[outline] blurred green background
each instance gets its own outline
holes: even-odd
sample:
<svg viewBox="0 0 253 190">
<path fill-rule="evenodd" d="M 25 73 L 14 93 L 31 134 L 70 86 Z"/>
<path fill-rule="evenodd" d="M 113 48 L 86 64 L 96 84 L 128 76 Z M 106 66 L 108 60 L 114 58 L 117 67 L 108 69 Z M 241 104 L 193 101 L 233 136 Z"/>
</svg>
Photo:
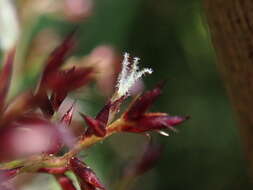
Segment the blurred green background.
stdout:
<svg viewBox="0 0 253 190">
<path fill-rule="evenodd" d="M 96 0 L 92 16 L 83 22 L 76 24 L 61 21 L 45 16 L 41 16 L 33 27 L 31 37 L 41 30 L 48 27 L 55 28 L 62 34 L 66 34 L 78 25 L 79 49 L 74 53 L 78 56 L 86 55 L 99 44 L 109 44 L 120 52 L 129 52 L 134 56 L 141 57 L 141 64 L 154 69 L 155 73 L 145 79 L 146 89 L 151 88 L 159 81 L 166 79 L 167 83 L 163 94 L 151 110 L 181 115 L 190 115 L 191 119 L 179 128 L 180 133 L 174 133 L 169 137 L 154 135 L 155 140 L 165 145 L 165 150 L 157 166 L 143 176 L 133 185 L 132 189 L 159 190 L 173 189 L 178 190 L 192 189 L 197 190 L 217 190 L 252 189 L 247 176 L 247 167 L 244 160 L 238 132 L 234 115 L 224 88 L 216 67 L 216 61 L 200 0 Z M 96 145 L 90 152 L 84 154 L 87 161 L 109 187 L 117 179 L 129 160 L 133 159 L 135 154 L 143 144 L 144 138 L 134 135 L 116 135 L 102 144 Z M 99 109 L 105 99 L 99 97 L 90 103 L 95 114 Z M 25 84 L 30 82 L 28 77 Z"/>
</svg>

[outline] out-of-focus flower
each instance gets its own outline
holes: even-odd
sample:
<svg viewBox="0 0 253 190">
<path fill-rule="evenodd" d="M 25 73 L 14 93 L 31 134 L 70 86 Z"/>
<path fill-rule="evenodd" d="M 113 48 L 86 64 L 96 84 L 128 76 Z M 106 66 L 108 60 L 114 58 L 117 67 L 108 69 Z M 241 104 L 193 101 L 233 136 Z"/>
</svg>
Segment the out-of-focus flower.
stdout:
<svg viewBox="0 0 253 190">
<path fill-rule="evenodd" d="M 27 53 L 25 57 L 25 63 L 22 67 L 22 72 L 34 73 L 35 72 L 40 72 L 43 66 L 44 66 L 44 62 L 47 57 L 46 56 L 51 53 L 54 48 L 61 43 L 61 40 L 59 34 L 54 30 L 50 28 L 46 28 L 39 32 L 32 40 L 31 44 L 28 45 L 28 49 Z"/>
<path fill-rule="evenodd" d="M 96 47 L 90 54 L 88 58 L 89 62 L 93 63 L 95 67 L 96 71 L 96 78 L 98 86 L 105 95 L 111 95 L 114 89 L 114 87 L 116 80 L 116 75 L 120 66 L 120 64 L 118 56 L 114 49 L 110 46 L 106 45 L 103 45 Z"/>
<path fill-rule="evenodd" d="M 0 187 L 1 190 L 15 190 L 15 188 L 9 184 L 7 186 L 6 184 L 4 185 L 1 184 Z"/>
<path fill-rule="evenodd" d="M 126 167 L 125 174 L 124 172 L 124 177 L 129 177 L 129 176 L 133 177 L 141 175 L 154 167 L 156 163 L 159 159 L 161 156 L 161 155 L 163 148 L 161 145 L 157 144 L 154 144 L 151 140 L 146 146 L 142 152 L 138 155 L 137 159 L 130 163 L 130 165 Z"/>
<path fill-rule="evenodd" d="M 19 24 L 16 12 L 16 8 L 15 8 L 12 0 L 1 0 L 0 3 L 0 46 L 4 51 L 14 47 L 19 35 Z"/>
<path fill-rule="evenodd" d="M 35 115 L 27 115 L 14 122 L 10 123 L 9 125 L 5 127 L 0 130 L 0 160 L 10 160 L 10 159 L 23 157 L 28 155 L 32 155 L 40 153 L 54 153 L 58 151 L 60 147 L 61 141 L 60 133 L 57 131 L 56 126 L 48 121 L 39 117 Z"/>
<path fill-rule="evenodd" d="M 93 0 L 64 0 L 63 3 L 63 12 L 66 19 L 67 20 L 74 22 L 81 21 L 88 17 L 92 14 L 93 6 Z"/>
<path fill-rule="evenodd" d="M 93 6 L 93 1 L 91 0 L 62 0 L 58 1 L 50 0 L 42 0 L 44 1 L 36 0 L 28 0 L 19 3 L 20 13 L 21 18 L 22 22 L 25 22 L 38 17 L 40 15 L 45 14 L 49 14 L 54 16 L 59 19 L 62 19 L 73 22 L 77 22 L 82 21 L 88 17 L 92 14 Z"/>
<path fill-rule="evenodd" d="M 36 19 L 39 15 L 49 13 L 53 13 L 58 11 L 61 7 L 61 5 L 62 1 L 46 0 L 41 1 L 39 0 L 28 0 L 24 1 L 20 1 L 19 4 L 19 13 L 22 23 L 26 23 L 26 22 L 31 20 L 32 19 Z"/>
</svg>

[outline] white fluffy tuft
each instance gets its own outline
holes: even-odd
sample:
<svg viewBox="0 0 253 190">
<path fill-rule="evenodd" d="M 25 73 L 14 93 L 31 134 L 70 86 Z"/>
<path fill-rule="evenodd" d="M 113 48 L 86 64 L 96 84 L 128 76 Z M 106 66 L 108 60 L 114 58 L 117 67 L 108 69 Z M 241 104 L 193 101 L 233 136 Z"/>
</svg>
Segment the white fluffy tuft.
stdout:
<svg viewBox="0 0 253 190">
<path fill-rule="evenodd" d="M 129 89 L 134 85 L 136 81 L 146 74 L 150 74 L 154 71 L 153 70 L 149 68 L 139 69 L 138 65 L 140 58 L 136 57 L 133 59 L 133 63 L 131 64 L 129 61 L 129 54 L 125 52 L 124 57 L 122 64 L 122 69 L 120 75 L 119 73 L 118 81 L 116 86 L 117 90 L 117 97 L 119 98 L 123 96 L 128 96 L 129 94 Z"/>
</svg>

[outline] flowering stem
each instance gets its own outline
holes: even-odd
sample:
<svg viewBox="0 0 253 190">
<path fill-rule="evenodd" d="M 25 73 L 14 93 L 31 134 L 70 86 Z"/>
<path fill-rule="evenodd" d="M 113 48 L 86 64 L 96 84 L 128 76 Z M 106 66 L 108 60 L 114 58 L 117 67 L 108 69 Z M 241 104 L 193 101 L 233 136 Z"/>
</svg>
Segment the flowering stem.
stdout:
<svg viewBox="0 0 253 190">
<path fill-rule="evenodd" d="M 105 137 L 98 137 L 94 135 L 91 136 L 86 138 L 81 137 L 74 146 L 71 150 L 64 155 L 59 157 L 52 155 L 46 155 L 44 154 L 32 156 L 25 159 L 12 161 L 10 162 L 4 163 L 0 165 L 0 169 L 12 169 L 20 167 L 22 167 L 19 173 L 28 172 L 35 172 L 41 168 L 55 168 L 67 166 L 70 159 L 76 155 L 83 150 L 84 150 L 97 143 L 104 140 L 115 133 L 120 131 L 120 128 L 125 121 L 121 118 L 119 118 L 119 119 L 115 121 L 107 127 L 107 133 Z"/>
<path fill-rule="evenodd" d="M 115 133 L 120 131 L 120 128 L 125 121 L 121 118 L 119 118 L 119 119 L 115 121 L 107 127 L 107 132 L 105 137 L 98 137 L 94 135 L 93 135 L 90 137 L 85 138 L 81 137 L 74 147 L 67 153 L 62 157 L 64 157 L 69 159 L 77 154 L 81 151 L 88 148 L 93 145 L 97 143 L 98 142 L 102 141 L 108 137 L 114 134 Z"/>
</svg>

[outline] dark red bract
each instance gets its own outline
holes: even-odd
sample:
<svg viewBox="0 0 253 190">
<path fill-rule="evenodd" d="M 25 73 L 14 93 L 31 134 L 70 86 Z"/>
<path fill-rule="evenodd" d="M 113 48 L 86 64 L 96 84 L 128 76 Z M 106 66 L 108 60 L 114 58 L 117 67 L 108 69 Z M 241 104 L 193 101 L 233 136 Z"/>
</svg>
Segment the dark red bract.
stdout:
<svg viewBox="0 0 253 190">
<path fill-rule="evenodd" d="M 187 119 L 190 117 L 186 116 L 171 116 L 165 113 L 146 113 L 148 109 L 153 103 L 156 99 L 161 93 L 161 87 L 164 85 L 161 83 L 156 87 L 152 90 L 145 93 L 134 100 L 128 109 L 124 114 L 123 117 L 126 122 L 125 123 L 122 127 L 122 131 L 136 133 L 140 133 L 152 131 L 157 130 L 169 129 L 173 129 L 173 127 L 182 123 Z"/>
<path fill-rule="evenodd" d="M 61 122 L 67 126 L 70 126 L 72 120 L 74 109 L 74 105 L 72 105 L 63 116 L 61 119 Z"/>
<path fill-rule="evenodd" d="M 140 96 L 136 98 L 130 106 L 130 107 L 126 112 L 124 116 L 127 120 L 133 120 L 137 119 L 145 113 L 158 97 L 161 93 L 161 85 L 158 86 L 152 90 L 147 92 Z"/>
<path fill-rule="evenodd" d="M 171 129 L 172 127 L 180 124 L 184 122 L 185 120 L 189 118 L 189 117 L 172 116 L 166 115 L 162 113 L 148 113 L 150 114 L 145 114 L 141 116 L 133 122 L 129 122 L 122 126 L 122 131 L 136 133 L 140 133 L 152 131 L 157 130 L 167 129 Z"/>
<path fill-rule="evenodd" d="M 42 89 L 44 85 L 48 85 L 45 83 L 49 82 L 48 80 L 54 73 L 58 71 L 58 70 L 64 63 L 64 61 L 68 55 L 73 49 L 75 44 L 75 31 L 74 31 L 68 35 L 65 39 L 51 54 L 46 62 L 46 66 L 42 75 L 41 86 Z"/>
<path fill-rule="evenodd" d="M 67 176 L 63 175 L 60 175 L 56 176 L 56 178 L 62 189 L 63 190 L 76 190 L 76 189 L 72 182 Z"/>
<path fill-rule="evenodd" d="M 78 159 L 76 158 L 72 158 L 70 161 L 70 166 L 73 172 L 85 183 L 91 188 L 105 190 L 105 188 L 100 181 L 94 172 L 86 165 Z"/>
<path fill-rule="evenodd" d="M 88 126 L 88 127 L 85 134 L 86 137 L 93 135 L 93 134 L 99 137 L 104 137 L 106 134 L 105 124 L 101 122 L 100 121 L 93 118 L 85 115 L 83 114 L 81 114 L 82 117 L 85 121 Z"/>
</svg>

